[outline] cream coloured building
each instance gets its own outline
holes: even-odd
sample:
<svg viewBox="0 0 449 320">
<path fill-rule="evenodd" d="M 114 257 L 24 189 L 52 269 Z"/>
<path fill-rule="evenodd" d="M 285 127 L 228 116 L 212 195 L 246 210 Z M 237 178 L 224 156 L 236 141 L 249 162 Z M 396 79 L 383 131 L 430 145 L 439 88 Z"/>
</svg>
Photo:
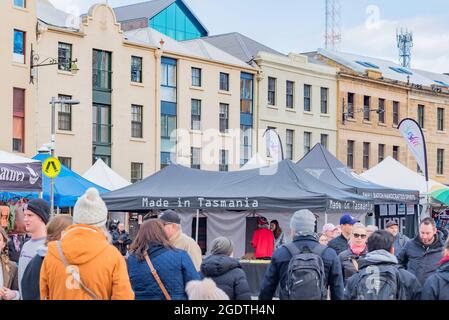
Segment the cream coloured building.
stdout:
<svg viewBox="0 0 449 320">
<path fill-rule="evenodd" d="M 57 105 L 55 155 L 78 173 L 84 173 L 97 158 L 102 158 L 118 173 L 127 179 L 135 181 L 155 172 L 171 161 L 202 169 L 215 170 L 235 170 L 239 168 L 241 160 L 240 150 L 241 104 L 251 105 L 251 114 L 255 103 L 241 93 L 241 83 L 250 83 L 252 89 L 257 69 L 199 39 L 179 42 L 150 28 L 144 28 L 123 32 L 113 10 L 105 4 L 94 5 L 79 21 L 56 9 L 47 1 L 39 0 L 37 8 L 38 28 L 36 47 L 40 62 L 50 58 L 58 59 L 58 64 L 35 69 L 33 88 L 37 94 L 35 106 L 36 133 L 29 140 L 31 145 L 28 155 L 33 156 L 41 146 L 50 142 L 51 132 L 51 108 L 49 104 L 52 97 L 79 100 L 80 105 Z M 77 69 L 75 73 L 70 62 L 75 60 Z M 248 157 L 253 154 L 251 143 Z M 171 134 L 175 128 L 176 135 Z"/>
<path fill-rule="evenodd" d="M 323 143 L 332 153 L 336 154 L 336 140 L 337 134 L 336 117 L 337 85 L 335 68 L 310 61 L 307 56 L 291 53 L 287 56 L 249 38 L 239 33 L 231 33 L 203 38 L 208 42 L 244 61 L 260 69 L 255 91 L 256 103 L 255 127 L 257 132 L 256 143 L 258 147 L 257 152 L 264 158 L 267 153 L 264 139 L 261 137 L 267 128 L 275 128 L 281 139 L 284 151 L 284 157 L 296 161 L 300 159 L 317 143 Z"/>
<path fill-rule="evenodd" d="M 36 47 L 36 18 L 35 1 L 2 0 L 0 6 L 0 41 L 2 45 L 0 49 L 0 68 L 2 72 L 0 84 L 0 106 L 1 110 L 0 125 L 0 149 L 10 152 L 14 151 L 20 154 L 30 156 L 35 150 L 33 139 L 36 134 L 37 123 L 35 106 L 36 98 L 34 87 L 30 82 L 30 59 L 32 46 Z"/>
</svg>

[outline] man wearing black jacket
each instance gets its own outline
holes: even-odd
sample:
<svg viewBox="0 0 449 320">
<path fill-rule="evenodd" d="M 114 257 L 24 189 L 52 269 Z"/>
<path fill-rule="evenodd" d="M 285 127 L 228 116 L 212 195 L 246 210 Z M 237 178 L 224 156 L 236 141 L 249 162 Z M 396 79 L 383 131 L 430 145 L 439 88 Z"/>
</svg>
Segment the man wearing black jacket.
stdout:
<svg viewBox="0 0 449 320">
<path fill-rule="evenodd" d="M 340 222 L 342 233 L 341 235 L 335 238 L 328 243 L 328 246 L 336 251 L 337 255 L 346 250 L 350 248 L 348 242 L 351 235 L 353 225 L 359 221 L 355 219 L 351 216 L 349 214 L 345 214 L 340 218 Z"/>
<path fill-rule="evenodd" d="M 123 256 L 126 256 L 128 250 L 128 246 L 132 243 L 132 241 L 128 234 L 125 230 L 124 225 L 125 224 L 122 223 L 118 224 L 117 229 L 112 232 L 112 235 L 113 239 L 112 244 L 117 247 L 117 248 Z"/>
<path fill-rule="evenodd" d="M 416 276 L 421 285 L 423 285 L 428 277 L 435 273 L 439 265 L 439 262 L 443 256 L 444 243 L 440 234 L 437 230 L 433 218 L 426 218 L 421 221 L 419 229 L 419 235 L 410 241 L 407 242 L 404 247 L 398 255 L 399 263 Z"/>
<path fill-rule="evenodd" d="M 426 281 L 423 287 L 422 296 L 421 295 L 422 300 L 449 300 L 449 239 L 445 244 L 444 256 L 439 263 L 439 267 L 434 275 L 430 276 Z"/>
<path fill-rule="evenodd" d="M 278 283 L 280 286 L 280 291 L 279 296 L 280 300 L 284 300 L 288 299 L 288 294 L 286 291 L 287 271 L 292 255 L 285 245 L 275 250 L 273 254 L 272 259 L 263 281 L 261 291 L 259 296 L 259 300 L 271 300 L 275 293 Z M 315 228 L 316 218 L 312 212 L 308 210 L 300 210 L 293 215 L 290 222 L 290 227 L 294 236 L 293 243 L 300 249 L 304 247 L 308 247 L 312 251 L 323 245 L 318 243 L 317 236 L 314 232 Z M 341 263 L 336 253 L 333 249 L 324 247 L 321 255 L 324 265 L 325 283 L 325 287 L 330 289 L 330 296 L 331 300 L 340 300 L 343 298 L 344 288 Z"/>
</svg>

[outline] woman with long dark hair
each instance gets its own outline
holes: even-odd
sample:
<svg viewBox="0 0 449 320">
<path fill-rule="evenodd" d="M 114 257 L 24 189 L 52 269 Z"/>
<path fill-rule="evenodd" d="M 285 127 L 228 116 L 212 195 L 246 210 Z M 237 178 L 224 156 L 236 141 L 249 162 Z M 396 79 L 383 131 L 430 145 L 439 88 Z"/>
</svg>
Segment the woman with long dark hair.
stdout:
<svg viewBox="0 0 449 320">
<path fill-rule="evenodd" d="M 18 271 L 16 263 L 10 260 L 8 254 L 7 241 L 8 243 L 8 237 L 4 229 L 0 227 L 0 300 L 19 300 L 20 296 L 18 289 Z"/>
<path fill-rule="evenodd" d="M 136 300 L 188 300 L 185 288 L 187 283 L 192 280 L 199 280 L 200 276 L 196 270 L 191 259 L 186 251 L 173 248 L 170 244 L 164 230 L 162 222 L 158 219 L 152 219 L 142 224 L 136 237 L 130 248 L 130 255 L 128 259 L 128 271 L 133 291 L 134 291 Z"/>
<path fill-rule="evenodd" d="M 270 223 L 270 228 L 272 231 L 274 235 L 275 243 L 275 249 L 285 244 L 285 240 L 284 233 L 280 227 L 279 224 L 280 223 L 276 220 L 272 220 Z"/>
</svg>

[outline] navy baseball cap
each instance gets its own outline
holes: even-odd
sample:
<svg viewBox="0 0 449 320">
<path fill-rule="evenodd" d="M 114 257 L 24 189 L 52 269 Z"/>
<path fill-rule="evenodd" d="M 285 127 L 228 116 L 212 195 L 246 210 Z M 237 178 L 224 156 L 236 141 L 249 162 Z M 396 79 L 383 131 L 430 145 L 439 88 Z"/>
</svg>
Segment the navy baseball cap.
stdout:
<svg viewBox="0 0 449 320">
<path fill-rule="evenodd" d="M 360 221 L 358 220 L 357 220 L 348 214 L 344 214 L 340 219 L 340 225 L 348 224 L 353 225 L 358 222 Z"/>
</svg>

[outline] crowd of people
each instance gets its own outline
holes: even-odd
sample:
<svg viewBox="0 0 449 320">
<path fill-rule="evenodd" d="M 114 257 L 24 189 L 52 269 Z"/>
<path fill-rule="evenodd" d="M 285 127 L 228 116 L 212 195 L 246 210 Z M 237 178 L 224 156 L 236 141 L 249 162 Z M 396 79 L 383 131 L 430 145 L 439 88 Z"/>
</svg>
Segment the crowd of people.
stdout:
<svg viewBox="0 0 449 320">
<path fill-rule="evenodd" d="M 212 241 L 209 255 L 203 259 L 200 247 L 193 239 L 182 232 L 180 215 L 169 209 L 160 215 L 144 221 L 133 242 L 126 232 L 123 224 L 115 222 L 112 228 L 107 227 L 108 211 L 97 190 L 89 189 L 76 203 L 72 216 L 50 216 L 50 207 L 44 199 L 30 200 L 25 210 L 25 228 L 31 239 L 22 244 L 13 239 L 0 227 L 0 299 L 5 300 L 236 300 L 248 300 L 252 298 L 246 275 L 238 260 L 234 258 L 234 244 L 227 237 L 219 237 Z M 288 244 L 278 222 L 259 217 L 252 241 L 256 259 L 270 260 L 260 289 L 259 300 L 272 300 L 278 291 L 280 300 L 449 300 L 449 243 L 437 229 L 433 219 L 427 217 L 421 221 L 418 235 L 411 240 L 400 233 L 396 222 L 390 220 L 384 231 L 365 226 L 349 215 L 342 215 L 339 226 L 325 224 L 320 235 L 316 233 L 316 217 L 310 210 L 301 210 L 293 214 L 290 223 L 293 241 Z"/>
</svg>

